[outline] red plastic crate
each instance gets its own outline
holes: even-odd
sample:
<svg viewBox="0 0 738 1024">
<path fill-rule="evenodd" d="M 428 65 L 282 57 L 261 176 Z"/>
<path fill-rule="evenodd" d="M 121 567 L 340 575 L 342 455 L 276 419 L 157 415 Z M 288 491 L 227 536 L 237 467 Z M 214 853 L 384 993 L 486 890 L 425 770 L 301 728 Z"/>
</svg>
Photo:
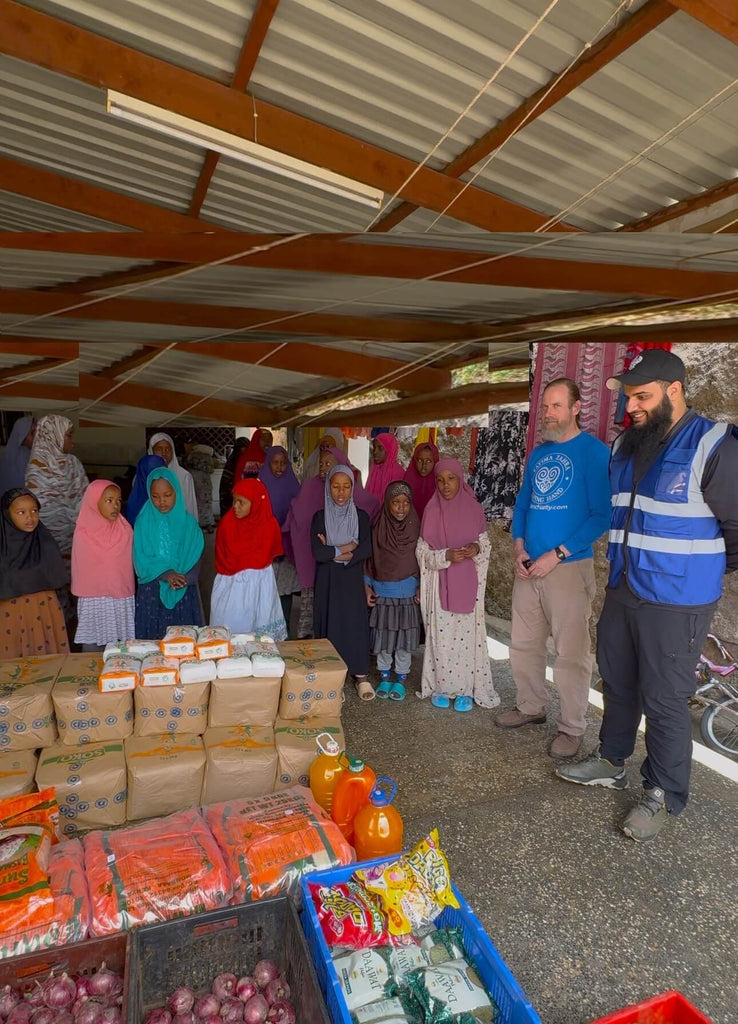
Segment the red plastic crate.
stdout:
<svg viewBox="0 0 738 1024">
<path fill-rule="evenodd" d="M 678 991 L 670 991 L 618 1011 L 610 1015 L 598 1019 L 590 1024 L 713 1024 L 710 1020 L 695 1007 Z"/>
</svg>

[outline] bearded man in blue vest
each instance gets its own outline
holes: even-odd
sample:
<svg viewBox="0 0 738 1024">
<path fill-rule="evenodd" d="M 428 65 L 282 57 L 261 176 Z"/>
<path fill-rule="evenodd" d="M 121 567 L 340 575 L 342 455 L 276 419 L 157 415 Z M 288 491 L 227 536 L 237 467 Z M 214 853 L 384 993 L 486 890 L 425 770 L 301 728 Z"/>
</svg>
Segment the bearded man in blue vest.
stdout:
<svg viewBox="0 0 738 1024">
<path fill-rule="evenodd" d="M 671 815 L 679 814 L 687 804 L 691 766 L 692 738 L 688 701 L 696 686 L 695 668 L 722 588 L 723 575 L 738 568 L 738 439 L 731 424 L 712 422 L 687 405 L 684 392 L 685 366 L 675 353 L 653 348 L 636 357 L 627 372 L 607 381 L 608 388 L 624 390 L 631 425 L 614 441 L 610 463 L 612 506 L 608 553 L 610 571 L 605 603 L 598 625 L 597 656 L 603 680 L 604 712 L 598 750 L 582 762 L 559 767 L 556 775 L 569 782 L 624 790 L 628 785 L 624 764 L 633 751 L 641 715 L 646 715 L 646 757 L 641 768 L 644 792 L 623 823 L 623 832 L 638 842 L 654 839 Z"/>
</svg>

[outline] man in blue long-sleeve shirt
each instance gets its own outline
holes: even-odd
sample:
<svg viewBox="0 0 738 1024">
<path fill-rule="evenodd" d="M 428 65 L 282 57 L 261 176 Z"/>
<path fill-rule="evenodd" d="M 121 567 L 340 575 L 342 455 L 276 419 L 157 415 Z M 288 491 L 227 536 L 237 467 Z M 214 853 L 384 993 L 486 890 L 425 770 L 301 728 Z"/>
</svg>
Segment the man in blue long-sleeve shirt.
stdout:
<svg viewBox="0 0 738 1024">
<path fill-rule="evenodd" d="M 609 449 L 599 440 L 579 430 L 580 394 L 577 384 L 566 377 L 551 382 L 543 392 L 541 408 L 543 442 L 532 451 L 527 463 L 522 487 L 516 502 L 512 524 L 516 575 L 512 599 L 511 667 L 517 691 L 516 707 L 499 715 L 495 723 L 503 729 L 545 723 L 548 694 L 545 681 L 547 639 L 552 636 L 555 651 L 554 680 L 561 701 L 558 733 L 548 749 L 552 757 L 572 757 L 577 753 L 585 730 L 592 661 L 589 621 L 595 588 L 592 543 L 607 530 L 610 518 Z"/>
</svg>

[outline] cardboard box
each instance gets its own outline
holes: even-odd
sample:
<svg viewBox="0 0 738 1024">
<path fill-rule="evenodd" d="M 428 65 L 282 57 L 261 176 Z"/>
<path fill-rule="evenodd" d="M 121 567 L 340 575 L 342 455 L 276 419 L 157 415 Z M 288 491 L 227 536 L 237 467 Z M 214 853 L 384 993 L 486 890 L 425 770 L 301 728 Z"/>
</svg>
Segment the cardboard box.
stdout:
<svg viewBox="0 0 738 1024">
<path fill-rule="evenodd" d="M 123 740 L 133 732 L 133 697 L 130 691 L 107 692 L 101 693 L 98 687 L 98 680 L 102 665 L 102 659 L 99 655 L 78 654 L 66 656 L 52 692 L 52 696 L 61 742 L 74 746 Z"/>
<path fill-rule="evenodd" d="M 207 729 L 203 738 L 206 755 L 205 774 L 201 801 L 203 805 L 225 801 L 266 795 L 274 790 L 277 767 L 277 755 L 273 728 L 269 726 L 247 726 Z"/>
<path fill-rule="evenodd" d="M 343 751 L 345 741 L 340 719 L 336 717 L 325 718 L 306 717 L 301 719 L 277 719 L 274 729 L 278 761 L 278 771 L 275 791 L 298 785 L 309 786 L 309 775 L 310 767 L 318 752 L 316 737 L 325 731 L 336 739 Z"/>
<path fill-rule="evenodd" d="M 65 655 L 53 655 L 0 661 L 0 751 L 16 751 L 34 749 L 53 744 L 58 738 L 52 695 L 52 689 L 65 659 Z"/>
<path fill-rule="evenodd" d="M 282 681 L 278 678 L 246 678 L 216 679 L 211 683 L 208 723 L 209 728 L 216 728 L 243 725 L 262 725 L 273 726 L 276 719 Z"/>
<path fill-rule="evenodd" d="M 199 806 L 203 783 L 205 760 L 205 752 L 202 740 L 199 736 L 174 733 L 150 737 L 131 737 L 124 743 L 128 775 L 127 818 L 131 821 L 170 814 L 187 808 Z"/>
<path fill-rule="evenodd" d="M 35 751 L 31 750 L 0 752 L 0 800 L 15 796 L 31 793 L 36 790 L 35 777 L 37 758 Z"/>
<path fill-rule="evenodd" d="M 148 686 L 138 687 L 134 693 L 135 716 L 133 736 L 152 736 L 167 733 L 182 733 L 196 735 L 202 735 L 207 727 L 210 682 L 188 684 L 184 686 Z"/>
<path fill-rule="evenodd" d="M 61 742 L 40 752 L 36 774 L 36 782 L 39 789 L 55 786 L 60 818 L 60 830 L 65 837 L 74 837 L 78 831 L 93 828 L 103 829 L 124 824 L 126 819 L 126 770 L 123 743 L 119 741 L 110 743 L 92 743 L 75 749 Z"/>
<path fill-rule="evenodd" d="M 319 716 L 323 717 L 340 716 L 343 700 L 343 688 L 348 668 L 328 639 L 284 641 L 278 644 L 279 652 L 285 663 L 285 672 L 282 683 L 279 717 L 285 719 L 295 719 L 305 716 Z"/>
</svg>

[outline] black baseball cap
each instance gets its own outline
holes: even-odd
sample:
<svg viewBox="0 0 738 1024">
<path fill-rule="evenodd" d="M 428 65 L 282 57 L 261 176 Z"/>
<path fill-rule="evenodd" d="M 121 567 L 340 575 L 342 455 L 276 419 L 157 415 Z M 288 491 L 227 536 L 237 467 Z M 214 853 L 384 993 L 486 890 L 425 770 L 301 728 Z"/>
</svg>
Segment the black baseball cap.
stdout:
<svg viewBox="0 0 738 1024">
<path fill-rule="evenodd" d="M 685 376 L 685 366 L 681 359 L 671 352 L 664 349 L 647 349 L 635 358 L 626 372 L 607 379 L 606 384 L 609 390 L 618 390 L 623 386 L 632 386 L 659 381 L 673 382 L 678 381 L 684 384 Z"/>
</svg>

